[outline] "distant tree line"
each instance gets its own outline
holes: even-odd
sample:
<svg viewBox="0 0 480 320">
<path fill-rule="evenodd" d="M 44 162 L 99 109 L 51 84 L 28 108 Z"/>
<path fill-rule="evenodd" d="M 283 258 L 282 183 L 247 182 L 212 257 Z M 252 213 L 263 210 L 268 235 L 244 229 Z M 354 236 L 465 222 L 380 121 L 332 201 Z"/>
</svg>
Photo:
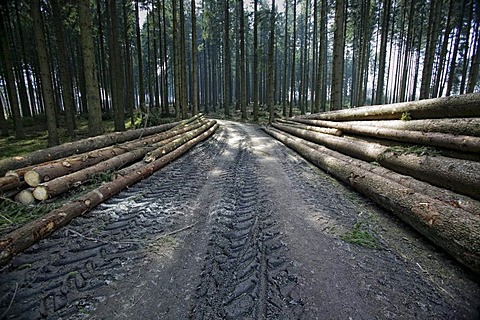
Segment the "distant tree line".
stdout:
<svg viewBox="0 0 480 320">
<path fill-rule="evenodd" d="M 115 130 L 124 130 L 126 120 L 152 112 L 180 119 L 199 112 L 223 112 L 228 118 L 234 110 L 239 110 L 243 119 L 258 119 L 259 110 L 268 110 L 271 120 L 277 106 L 279 114 L 286 116 L 366 105 L 406 101 L 478 91 L 480 3 L 474 0 L 199 0 L 180 1 L 176 0 L 142 1 L 116 0 L 9 0 L 0 2 L 0 128 L 3 135 L 9 135 L 7 121 L 13 119 L 15 136 L 20 139 L 25 135 L 22 122 L 25 118 L 44 116 L 48 127 L 50 145 L 58 144 L 59 116 L 65 117 L 62 125 L 66 133 L 74 136 L 78 114 L 88 118 L 90 135 L 103 133 L 102 118 L 114 119 Z"/>
</svg>

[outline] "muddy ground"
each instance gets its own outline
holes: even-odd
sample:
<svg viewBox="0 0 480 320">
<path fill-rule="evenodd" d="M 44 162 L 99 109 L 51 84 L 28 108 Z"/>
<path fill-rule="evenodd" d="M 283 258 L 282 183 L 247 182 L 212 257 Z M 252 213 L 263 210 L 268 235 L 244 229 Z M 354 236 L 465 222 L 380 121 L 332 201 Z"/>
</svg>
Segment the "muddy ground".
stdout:
<svg viewBox="0 0 480 320">
<path fill-rule="evenodd" d="M 267 135 L 257 126 L 221 121 L 221 129 L 210 139 L 197 146 L 184 156 L 147 179 L 123 192 L 17 256 L 0 274 L 0 315 L 5 318 L 34 319 L 273 319 L 480 319 L 480 283 L 478 278 L 388 212 L 379 209 L 367 199 L 342 185 Z M 372 249 L 341 240 L 356 227 L 374 236 L 378 241 Z"/>
</svg>

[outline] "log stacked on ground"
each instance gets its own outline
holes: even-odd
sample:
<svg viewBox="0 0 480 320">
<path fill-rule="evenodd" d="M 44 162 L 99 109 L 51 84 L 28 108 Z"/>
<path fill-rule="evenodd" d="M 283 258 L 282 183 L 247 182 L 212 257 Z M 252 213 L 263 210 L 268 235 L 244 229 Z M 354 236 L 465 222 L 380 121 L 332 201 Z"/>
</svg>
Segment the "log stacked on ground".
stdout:
<svg viewBox="0 0 480 320">
<path fill-rule="evenodd" d="M 468 95 L 381 106 L 375 106 L 315 114 L 304 117 L 290 118 L 287 122 L 275 123 L 265 131 L 335 177 L 373 199 L 376 203 L 397 215 L 401 219 L 451 254 L 456 259 L 474 271 L 480 273 L 480 163 L 479 114 L 480 94 Z M 312 131 L 311 126 L 341 130 L 344 134 L 340 137 Z M 406 114 L 411 118 L 420 120 L 402 121 Z"/>
<path fill-rule="evenodd" d="M 53 197 L 66 191 L 75 185 L 80 184 L 90 178 L 93 174 L 107 170 L 112 171 L 112 180 L 104 183 L 97 188 L 68 202 L 59 208 L 40 218 L 27 224 L 8 234 L 0 237 L 0 265 L 6 264 L 13 256 L 67 223 L 73 218 L 83 214 L 102 202 L 129 186 L 145 178 L 180 156 L 196 144 L 212 135 L 218 127 L 215 121 L 208 121 L 198 116 L 176 126 L 160 135 L 161 139 L 150 140 L 148 144 L 138 141 L 133 142 L 136 147 L 122 154 L 114 155 L 110 158 L 68 174 L 60 176 L 47 182 L 41 183 L 32 191 L 36 198 L 46 199 Z M 147 153 L 156 155 L 154 157 L 146 158 Z M 30 194 L 22 195 L 31 201 Z M 23 192 L 30 192 L 26 188 Z M 121 170 L 115 173 L 122 166 Z"/>
</svg>

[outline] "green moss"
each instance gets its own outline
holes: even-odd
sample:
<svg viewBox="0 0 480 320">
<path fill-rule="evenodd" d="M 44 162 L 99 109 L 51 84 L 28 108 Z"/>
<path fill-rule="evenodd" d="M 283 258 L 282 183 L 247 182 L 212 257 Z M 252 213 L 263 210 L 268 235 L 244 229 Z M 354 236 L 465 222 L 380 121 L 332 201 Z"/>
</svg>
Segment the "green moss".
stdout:
<svg viewBox="0 0 480 320">
<path fill-rule="evenodd" d="M 371 230 L 368 230 L 365 224 L 361 222 L 357 222 L 350 231 L 340 236 L 340 238 L 344 241 L 362 246 L 368 248 L 374 249 L 378 249 L 381 247 L 378 241 Z"/>
</svg>

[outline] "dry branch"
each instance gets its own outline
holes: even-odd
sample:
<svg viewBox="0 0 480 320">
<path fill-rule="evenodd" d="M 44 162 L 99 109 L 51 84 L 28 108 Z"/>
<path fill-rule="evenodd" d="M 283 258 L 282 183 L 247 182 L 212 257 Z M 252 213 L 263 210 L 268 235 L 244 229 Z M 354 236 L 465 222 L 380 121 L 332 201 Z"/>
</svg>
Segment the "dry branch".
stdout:
<svg viewBox="0 0 480 320">
<path fill-rule="evenodd" d="M 0 265 L 5 265 L 16 254 L 24 250 L 36 242 L 68 223 L 74 218 L 84 214 L 89 211 L 94 207 L 116 194 L 125 188 L 147 177 L 172 161 L 178 158 L 196 144 L 202 141 L 212 135 L 218 127 L 218 123 L 215 126 L 179 147 L 165 156 L 145 165 L 141 168 L 136 167 L 122 175 L 118 175 L 116 179 L 103 185 L 96 189 L 59 208 L 52 211 L 41 218 L 31 222 L 8 234 L 0 239 Z"/>
<path fill-rule="evenodd" d="M 297 119 L 293 119 L 300 123 L 330 128 L 334 128 L 342 130 L 346 132 L 363 135 L 387 139 L 396 141 L 420 144 L 437 147 L 445 148 L 467 152 L 480 152 L 480 137 L 476 137 L 463 135 L 455 135 L 447 133 L 427 132 L 404 130 L 375 127 L 371 127 L 364 125 L 358 125 L 360 122 L 348 122 L 350 123 L 319 120 Z M 308 125 L 304 129 L 310 130 Z"/>
<path fill-rule="evenodd" d="M 476 272 L 480 274 L 480 216 L 472 214 L 461 209 L 452 207 L 444 203 L 384 177 L 361 168 L 372 164 L 353 159 L 348 162 L 342 160 L 341 156 L 337 157 L 321 152 L 324 148 L 314 149 L 303 144 L 301 139 L 270 129 L 265 129 L 266 132 L 297 152 L 310 161 L 327 172 L 371 198 L 381 206 L 391 211 L 411 226 L 448 252 L 458 260 Z"/>
<path fill-rule="evenodd" d="M 353 141 L 346 138 L 332 136 L 291 127 L 278 124 L 272 124 L 275 128 L 316 143 L 324 145 L 327 147 L 343 153 L 366 161 L 377 162 L 382 166 L 400 173 L 405 174 L 443 188 L 449 189 L 461 194 L 467 195 L 476 199 L 480 199 L 480 190 L 479 186 L 480 176 L 480 162 L 444 157 L 439 155 L 435 156 L 397 153 L 382 145 L 357 140 Z"/>
<path fill-rule="evenodd" d="M 480 93 L 467 94 L 408 102 L 361 107 L 323 113 L 318 113 L 306 116 L 302 118 L 325 120 L 343 121 L 347 120 L 380 120 L 393 119 L 400 120 L 403 113 L 408 113 L 412 119 L 449 118 L 457 118 L 480 117 Z"/>
</svg>

